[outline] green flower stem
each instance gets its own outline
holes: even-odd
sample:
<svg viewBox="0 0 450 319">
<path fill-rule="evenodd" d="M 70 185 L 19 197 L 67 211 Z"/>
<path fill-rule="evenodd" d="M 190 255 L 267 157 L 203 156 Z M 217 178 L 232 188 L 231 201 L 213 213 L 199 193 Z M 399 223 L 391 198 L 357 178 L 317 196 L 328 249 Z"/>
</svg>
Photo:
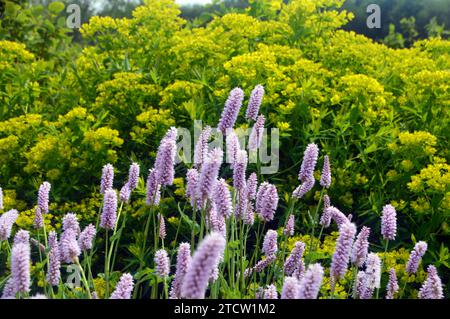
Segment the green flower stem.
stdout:
<svg viewBox="0 0 450 319">
<path fill-rule="evenodd" d="M 85 273 L 82 266 L 81 266 L 78 258 L 77 256 L 74 260 L 77 265 L 79 268 L 82 276 L 82 280 L 85 286 L 87 293 L 89 299 L 93 299 L 92 298 L 90 291 L 89 285 L 86 279 Z"/>
</svg>

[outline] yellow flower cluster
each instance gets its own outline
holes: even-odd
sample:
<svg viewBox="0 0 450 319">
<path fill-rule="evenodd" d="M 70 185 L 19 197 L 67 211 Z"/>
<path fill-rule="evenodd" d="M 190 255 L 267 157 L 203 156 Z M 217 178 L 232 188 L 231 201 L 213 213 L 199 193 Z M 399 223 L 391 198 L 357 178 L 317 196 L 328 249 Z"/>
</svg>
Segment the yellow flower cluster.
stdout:
<svg viewBox="0 0 450 319">
<path fill-rule="evenodd" d="M 424 191 L 428 193 L 433 192 L 443 193 L 449 190 L 450 186 L 450 165 L 443 163 L 436 163 L 434 164 L 430 164 L 425 168 L 421 169 L 420 173 L 411 177 L 411 182 L 408 183 L 408 187 L 412 192 L 417 193 Z"/>
</svg>

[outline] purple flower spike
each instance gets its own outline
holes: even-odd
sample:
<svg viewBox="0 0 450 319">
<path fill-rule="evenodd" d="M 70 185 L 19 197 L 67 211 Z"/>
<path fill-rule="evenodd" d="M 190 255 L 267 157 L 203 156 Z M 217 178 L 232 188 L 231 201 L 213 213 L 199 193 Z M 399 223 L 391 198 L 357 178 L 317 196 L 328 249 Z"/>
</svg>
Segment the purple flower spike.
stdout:
<svg viewBox="0 0 450 319">
<path fill-rule="evenodd" d="M 218 128 L 224 135 L 228 129 L 233 128 L 234 125 L 239 113 L 242 103 L 244 96 L 244 92 L 239 88 L 234 88 L 230 93 L 228 98 L 225 104 L 218 127 Z"/>
<path fill-rule="evenodd" d="M 24 244 L 29 244 L 30 238 L 29 232 L 25 230 L 21 229 L 15 234 L 14 239 L 14 245 L 21 243 Z"/>
<path fill-rule="evenodd" d="M 101 220 L 100 227 L 101 227 L 105 229 L 114 229 L 115 223 L 116 223 L 117 213 L 116 215 L 117 209 L 117 196 L 116 191 L 112 189 L 109 189 L 105 191 L 104 198 L 103 211 L 101 216 Z"/>
<path fill-rule="evenodd" d="M 14 244 L 11 252 L 11 276 L 15 284 L 15 292 L 22 293 L 30 293 L 30 286 L 31 282 L 30 277 L 30 247 L 29 243 L 18 243 Z"/>
<path fill-rule="evenodd" d="M 38 205 L 41 210 L 41 213 L 44 214 L 48 213 L 49 209 L 49 193 L 51 188 L 51 184 L 47 182 L 44 182 L 40 185 L 38 193 Z"/>
<path fill-rule="evenodd" d="M 252 90 L 248 104 L 245 117 L 248 119 L 256 120 L 264 94 L 264 87 L 261 85 L 256 85 L 254 89 Z"/>
<path fill-rule="evenodd" d="M 395 208 L 391 205 L 388 204 L 383 207 L 382 215 L 381 220 L 381 235 L 382 233 L 384 239 L 387 240 L 393 240 L 395 239 L 397 227 L 396 214 Z"/>
<path fill-rule="evenodd" d="M 161 141 L 160 145 L 159 145 L 155 163 L 156 179 L 159 184 L 163 186 L 168 185 L 172 185 L 175 173 L 174 167 L 175 163 L 176 151 L 176 140 L 177 132 L 176 128 L 172 127 L 166 134 L 166 135 Z"/>
<path fill-rule="evenodd" d="M 319 222 L 324 228 L 328 228 L 330 226 L 331 220 L 331 213 L 328 209 L 331 205 L 330 199 L 328 195 L 324 195 L 323 199 L 324 203 L 323 212 Z"/>
<path fill-rule="evenodd" d="M 17 210 L 13 209 L 11 209 L 0 216 L 0 240 L 8 240 L 11 235 L 12 227 L 19 215 Z"/>
<path fill-rule="evenodd" d="M 282 290 L 281 299 L 299 299 L 299 284 L 298 280 L 294 277 L 285 277 L 283 286 Z"/>
<path fill-rule="evenodd" d="M 429 265 L 427 271 L 427 278 L 421 287 L 418 295 L 419 299 L 444 299 L 442 283 L 437 271 L 436 267 L 432 265 Z"/>
<path fill-rule="evenodd" d="M 129 273 L 124 273 L 121 277 L 115 288 L 114 292 L 111 295 L 110 299 L 130 299 L 133 288 L 134 287 L 133 278 Z"/>
<path fill-rule="evenodd" d="M 305 245 L 303 242 L 297 241 L 294 246 L 289 256 L 286 260 L 284 264 L 284 271 L 287 276 L 292 276 L 298 267 L 302 267 L 303 266 L 302 262 L 302 258 L 305 250 Z"/>
<path fill-rule="evenodd" d="M 239 150 L 237 153 L 236 160 L 233 169 L 233 185 L 236 190 L 242 190 L 245 188 L 246 184 L 246 171 L 248 160 L 247 152 L 244 150 Z"/>
<path fill-rule="evenodd" d="M 50 231 L 48 235 L 48 244 L 50 249 L 52 249 L 56 247 L 60 247 L 58 245 L 58 241 L 56 232 L 53 230 L 54 231 Z"/>
<path fill-rule="evenodd" d="M 275 285 L 272 284 L 268 286 L 264 291 L 263 299 L 278 299 L 278 295 L 277 290 L 275 286 Z"/>
<path fill-rule="evenodd" d="M 160 277 L 166 277 L 169 275 L 170 269 L 170 263 L 169 258 L 167 253 L 165 249 L 161 249 L 157 251 L 156 251 L 154 260 L 155 262 L 155 270 L 156 274 Z"/>
<path fill-rule="evenodd" d="M 60 248 L 61 256 L 61 260 L 66 263 L 72 263 L 81 254 L 81 250 L 78 244 L 77 237 L 76 239 L 76 234 L 73 229 L 69 229 L 65 231 L 64 231 L 62 235 L 61 234 Z"/>
<path fill-rule="evenodd" d="M 211 136 L 212 131 L 210 126 L 205 126 L 199 137 L 194 150 L 194 164 L 196 168 L 200 167 L 208 155 L 208 142 Z"/>
<path fill-rule="evenodd" d="M 228 184 L 226 183 L 224 179 L 219 179 L 215 184 L 213 195 L 213 201 L 218 213 L 224 218 L 229 218 L 232 213 L 232 202 L 231 195 Z"/>
<path fill-rule="evenodd" d="M 352 223 L 345 223 L 340 227 L 339 234 L 336 245 L 334 254 L 332 260 L 330 271 L 331 276 L 336 279 L 343 278 L 347 270 L 351 252 L 353 242 L 356 232 L 356 226 Z"/>
<path fill-rule="evenodd" d="M 249 142 L 248 146 L 249 150 L 255 150 L 261 147 L 262 140 L 264 131 L 265 118 L 263 115 L 259 115 L 253 127 L 249 137 Z"/>
<path fill-rule="evenodd" d="M 73 213 L 68 213 L 63 217 L 62 224 L 63 230 L 65 231 L 69 229 L 71 229 L 77 234 L 81 233 L 80 232 L 80 228 L 77 216 Z"/>
<path fill-rule="evenodd" d="M 426 252 L 428 247 L 427 248 L 427 243 L 423 241 L 420 241 L 416 243 L 416 244 L 413 251 L 412 250 L 408 261 L 408 262 L 406 266 L 406 272 L 410 275 L 414 274 L 418 271 L 417 270 L 422 258 Z"/>
<path fill-rule="evenodd" d="M 308 180 L 313 179 L 314 179 L 313 175 L 315 167 L 317 162 L 318 154 L 319 150 L 317 145 L 313 143 L 307 145 L 307 147 L 304 153 L 304 155 L 299 174 L 299 180 L 303 182 L 303 183 Z"/>
<path fill-rule="evenodd" d="M 191 206 L 194 207 L 196 203 L 197 198 L 196 197 L 196 193 L 197 185 L 199 177 L 199 174 L 197 170 L 193 168 L 188 170 L 186 176 L 187 183 L 186 188 L 186 197 L 190 199 Z"/>
<path fill-rule="evenodd" d="M 129 201 L 131 194 L 131 190 L 129 182 L 128 182 L 124 184 L 119 193 L 119 198 L 122 203 L 125 203 Z"/>
<path fill-rule="evenodd" d="M 11 277 L 10 277 L 5 284 L 3 290 L 1 299 L 15 299 L 16 291 L 16 285 L 13 278 Z"/>
<path fill-rule="evenodd" d="M 367 257 L 366 264 L 367 285 L 368 288 L 371 289 L 380 288 L 381 276 L 381 261 L 377 254 L 373 253 L 369 253 Z"/>
<path fill-rule="evenodd" d="M 129 172 L 128 182 L 130 191 L 136 189 L 139 180 L 140 168 L 139 164 L 138 164 L 134 162 L 130 165 Z"/>
<path fill-rule="evenodd" d="M 358 267 L 362 267 L 366 260 L 368 252 L 369 245 L 368 238 L 370 234 L 370 228 L 363 226 L 363 227 L 357 237 L 352 248 L 352 254 L 351 259 L 352 263 Z"/>
<path fill-rule="evenodd" d="M 181 243 L 179 246 L 177 256 L 176 271 L 175 276 L 170 292 L 170 299 L 177 299 L 181 298 L 181 286 L 185 276 L 188 267 L 191 261 L 190 248 L 190 243 Z"/>
<path fill-rule="evenodd" d="M 216 181 L 218 176 L 223 157 L 223 151 L 219 148 L 215 148 L 209 153 L 207 158 L 203 164 L 202 167 L 197 188 L 197 197 L 201 200 L 202 206 L 205 200 L 211 196 Z"/>
<path fill-rule="evenodd" d="M 292 195 L 295 198 L 299 199 L 301 198 L 313 188 L 315 183 L 314 177 L 310 177 L 312 178 L 305 179 L 302 183 L 302 184 L 297 187 L 294 191 Z"/>
<path fill-rule="evenodd" d="M 105 164 L 107 165 L 103 166 L 102 172 L 101 185 L 101 193 L 104 194 L 104 192 L 108 189 L 112 189 L 113 185 L 114 175 L 114 167 L 110 164 Z"/>
<path fill-rule="evenodd" d="M 156 206 L 159 204 L 160 198 L 160 186 L 156 178 L 156 170 L 154 169 L 150 169 L 149 172 L 146 185 L 147 191 L 146 204 L 152 206 Z"/>
<path fill-rule="evenodd" d="M 60 266 L 61 268 L 60 253 L 59 249 L 57 246 L 52 248 L 51 249 L 49 253 L 49 265 L 47 273 L 47 282 L 52 286 L 58 286 L 60 281 Z"/>
<path fill-rule="evenodd" d="M 267 221 L 271 221 L 274 217 L 275 212 L 278 205 L 278 193 L 275 185 L 270 184 L 264 181 L 260 186 L 257 194 L 256 207 L 257 212 L 263 220 Z"/>
<path fill-rule="evenodd" d="M 328 214 L 330 214 L 332 220 L 334 220 L 338 226 L 339 227 L 340 227 L 344 224 L 350 223 L 348 217 L 343 214 L 340 210 L 333 206 L 329 206 L 331 207 L 327 208 Z"/>
<path fill-rule="evenodd" d="M 246 185 L 242 190 L 238 191 L 236 200 L 235 215 L 236 219 L 241 218 L 244 220 L 247 216 L 251 208 L 249 205 L 250 204 L 247 196 Z"/>
<path fill-rule="evenodd" d="M 354 296 L 355 298 L 364 299 L 370 299 L 371 297 L 372 292 L 369 292 L 369 290 L 367 287 L 367 276 L 365 272 L 361 270 L 357 274 L 356 279 L 355 279 L 353 288 L 354 292 Z"/>
<path fill-rule="evenodd" d="M 318 263 L 314 263 L 316 264 L 311 264 L 300 282 L 299 295 L 299 299 L 317 299 L 320 288 L 322 283 L 324 272 L 323 267 Z"/>
<path fill-rule="evenodd" d="M 203 299 L 205 295 L 206 290 L 210 276 L 217 264 L 217 260 L 221 257 L 224 251 L 226 242 L 221 234 L 214 232 L 205 237 L 195 252 L 191 262 L 188 267 L 181 289 L 181 297 L 189 299 Z"/>
<path fill-rule="evenodd" d="M 330 187 L 331 183 L 331 172 L 329 158 L 326 154 L 324 157 L 324 161 L 320 183 L 321 186 L 327 189 Z"/>
<path fill-rule="evenodd" d="M 389 278 L 388 282 L 387 287 L 386 299 L 394 299 L 394 295 L 399 291 L 399 287 L 395 270 L 394 268 L 391 268 L 389 272 Z"/>
<path fill-rule="evenodd" d="M 265 236 L 263 243 L 262 249 L 263 253 L 267 256 L 276 254 L 277 250 L 278 250 L 277 243 L 277 232 L 274 230 L 268 230 Z"/>
<path fill-rule="evenodd" d="M 247 195 L 250 200 L 254 200 L 256 199 L 257 189 L 257 176 L 255 172 L 251 173 L 247 181 Z"/>
<path fill-rule="evenodd" d="M 83 231 L 80 234 L 78 240 L 79 246 L 82 251 L 86 251 L 92 249 L 93 245 L 93 242 L 96 235 L 96 230 L 94 225 L 93 224 L 89 224 L 89 225 L 85 227 Z"/>
<path fill-rule="evenodd" d="M 166 235 L 166 228 L 164 216 L 158 213 L 159 229 L 159 237 L 163 240 L 165 239 Z"/>
<path fill-rule="evenodd" d="M 41 210 L 39 206 L 36 206 L 35 212 L 35 216 L 33 224 L 35 229 L 38 229 L 43 228 L 44 224 L 43 216 L 41 212 Z"/>
<path fill-rule="evenodd" d="M 290 216 L 289 214 L 288 220 L 286 224 L 286 226 L 283 232 L 285 236 L 293 236 L 294 234 L 295 222 L 295 218 L 293 214 L 291 214 Z"/>
<path fill-rule="evenodd" d="M 218 213 L 216 209 L 215 204 L 213 203 L 209 212 L 210 216 L 210 222 L 212 231 L 222 234 L 225 239 L 226 236 L 226 226 L 225 217 Z"/>
<path fill-rule="evenodd" d="M 232 166 L 233 168 L 236 161 L 237 154 L 240 149 L 239 139 L 233 130 L 229 130 L 231 131 L 227 133 L 226 138 L 226 161 L 231 164 L 231 168 Z"/>
</svg>

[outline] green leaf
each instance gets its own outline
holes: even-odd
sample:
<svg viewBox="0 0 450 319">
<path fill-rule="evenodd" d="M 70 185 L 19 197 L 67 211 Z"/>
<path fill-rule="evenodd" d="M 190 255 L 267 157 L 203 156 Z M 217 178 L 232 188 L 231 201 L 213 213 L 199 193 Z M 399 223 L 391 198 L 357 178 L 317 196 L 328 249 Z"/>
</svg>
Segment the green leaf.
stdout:
<svg viewBox="0 0 450 319">
<path fill-rule="evenodd" d="M 61 12 L 65 7 L 64 3 L 60 2 L 56 1 L 58 2 L 53 2 L 49 4 L 48 9 L 51 12 L 57 14 Z"/>
</svg>

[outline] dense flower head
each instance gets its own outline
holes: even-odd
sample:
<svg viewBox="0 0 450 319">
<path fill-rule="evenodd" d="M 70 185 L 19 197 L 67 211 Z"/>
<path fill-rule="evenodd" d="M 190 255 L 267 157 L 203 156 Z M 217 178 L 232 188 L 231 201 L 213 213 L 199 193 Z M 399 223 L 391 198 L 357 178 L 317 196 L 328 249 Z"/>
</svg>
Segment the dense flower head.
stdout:
<svg viewBox="0 0 450 319">
<path fill-rule="evenodd" d="M 112 189 L 109 189 L 105 191 L 104 196 L 103 211 L 102 212 L 100 226 L 101 227 L 105 229 L 114 229 L 116 221 L 117 215 L 117 196 L 116 191 Z"/>
<path fill-rule="evenodd" d="M 232 202 L 231 195 L 228 184 L 226 183 L 224 179 L 219 179 L 215 184 L 212 197 L 217 211 L 222 217 L 227 218 L 231 217 L 232 211 Z"/>
<path fill-rule="evenodd" d="M 240 150 L 240 146 L 238 137 L 234 131 L 230 130 L 231 131 L 227 132 L 226 139 L 226 161 L 231 164 L 231 167 L 233 167 L 235 163 L 238 151 Z"/>
<path fill-rule="evenodd" d="M 286 225 L 283 231 L 284 235 L 288 236 L 292 236 L 294 235 L 295 225 L 295 216 L 292 214 L 290 214 L 286 223 Z"/>
<path fill-rule="evenodd" d="M 30 276 L 30 243 L 21 243 L 14 244 L 11 251 L 11 276 L 15 284 L 15 292 L 24 293 L 29 293 L 31 281 Z"/>
<path fill-rule="evenodd" d="M 134 162 L 130 165 L 129 172 L 128 181 L 129 189 L 132 190 L 136 189 L 139 180 L 140 168 L 139 164 L 138 164 Z"/>
<path fill-rule="evenodd" d="M 278 299 L 278 293 L 275 285 L 271 284 L 272 285 L 267 286 L 266 290 L 265 288 L 263 294 L 263 299 Z"/>
<path fill-rule="evenodd" d="M 261 147 L 262 140 L 264 131 L 265 118 L 263 115 L 259 115 L 251 131 L 249 138 L 248 146 L 249 150 L 255 150 Z"/>
<path fill-rule="evenodd" d="M 253 205 L 254 204 L 247 202 L 249 201 L 245 199 L 245 196 L 242 196 L 242 201 L 245 202 L 246 202 L 246 208 L 243 213 L 242 218 L 244 224 L 252 226 L 254 224 L 255 216 Z"/>
<path fill-rule="evenodd" d="M 278 195 L 277 188 L 272 184 L 266 183 L 268 182 L 263 182 L 260 186 L 258 190 L 256 204 L 256 210 L 259 215 L 263 220 L 267 221 L 271 221 L 274 217 L 275 212 L 278 205 Z"/>
<path fill-rule="evenodd" d="M 415 244 L 415 246 L 412 252 L 411 250 L 410 256 L 408 262 L 406 266 L 406 272 L 410 275 L 415 274 L 422 259 L 422 258 L 426 252 L 428 247 L 426 242 L 422 241 L 420 241 Z"/>
<path fill-rule="evenodd" d="M 328 189 L 331 185 L 331 173 L 329 157 L 326 154 L 324 157 L 324 161 L 320 183 L 321 186 Z"/>
<path fill-rule="evenodd" d="M 242 190 L 245 188 L 246 184 L 246 171 L 248 160 L 247 152 L 244 150 L 238 150 L 236 157 L 236 160 L 233 167 L 233 185 L 236 190 Z"/>
<path fill-rule="evenodd" d="M 225 134 L 226 130 L 234 127 L 235 122 L 237 119 L 242 103 L 244 96 L 244 92 L 239 88 L 234 88 L 230 93 L 228 98 L 225 104 L 225 106 L 221 115 L 221 118 L 218 125 L 218 129 Z"/>
<path fill-rule="evenodd" d="M 251 173 L 247 180 L 246 184 L 247 186 L 247 195 L 250 200 L 254 200 L 256 199 L 257 189 L 257 182 L 258 184 L 257 176 L 255 172 Z"/>
<path fill-rule="evenodd" d="M 196 200 L 197 200 L 196 196 L 197 182 L 198 184 L 199 174 L 197 170 L 198 169 L 192 168 L 193 169 L 188 169 L 186 176 L 187 185 L 186 186 L 186 191 L 185 193 L 186 197 L 190 199 L 191 206 L 194 207 L 196 204 Z"/>
<path fill-rule="evenodd" d="M 30 238 L 29 232 L 25 230 L 21 229 L 15 234 L 14 239 L 14 245 L 17 244 L 21 243 L 25 244 L 29 244 Z"/>
<path fill-rule="evenodd" d="M 223 157 L 223 151 L 219 148 L 215 148 L 209 153 L 207 158 L 203 164 L 201 170 L 198 183 L 197 184 L 197 195 L 198 199 L 200 199 L 202 203 L 208 198 L 212 195 L 213 189 L 218 176 Z"/>
<path fill-rule="evenodd" d="M 287 276 L 289 276 L 293 275 L 295 271 L 298 267 L 302 267 L 302 260 L 303 254 L 305 250 L 305 244 L 302 242 L 299 241 L 295 242 L 294 247 L 291 252 L 289 256 L 286 260 L 284 264 L 284 271 Z"/>
<path fill-rule="evenodd" d="M 306 179 L 293 191 L 292 197 L 299 199 L 303 197 L 306 194 L 314 187 L 315 181 L 313 177 Z"/>
<path fill-rule="evenodd" d="M 235 216 L 238 220 L 238 218 L 242 218 L 244 220 L 251 211 L 252 207 L 248 206 L 252 204 L 249 201 L 247 195 L 246 186 L 242 189 L 237 192 L 235 210 Z"/>
<path fill-rule="evenodd" d="M 333 254 L 331 266 L 330 270 L 330 274 L 336 279 L 343 278 L 347 270 L 351 252 L 353 242 L 356 232 L 356 226 L 352 223 L 345 223 L 340 227 L 339 234 L 336 245 L 334 254 Z"/>
<path fill-rule="evenodd" d="M 124 273 L 121 277 L 114 290 L 110 297 L 110 299 L 129 299 L 131 298 L 131 294 L 133 290 L 134 285 L 133 281 L 133 277 L 128 273 Z"/>
<path fill-rule="evenodd" d="M 94 225 L 92 224 L 87 225 L 80 234 L 78 240 L 79 246 L 82 251 L 86 251 L 92 249 L 93 245 L 93 242 L 96 235 L 96 230 Z"/>
<path fill-rule="evenodd" d="M 323 212 L 320 219 L 319 223 L 325 228 L 327 228 L 330 226 L 331 222 L 331 211 L 327 209 L 331 206 L 331 202 L 329 196 L 325 194 L 323 198 L 324 205 L 323 206 Z"/>
<path fill-rule="evenodd" d="M 53 230 L 49 232 L 48 237 L 48 245 L 50 249 L 52 249 L 56 247 L 58 247 L 58 241 L 56 231 Z"/>
<path fill-rule="evenodd" d="M 376 253 L 369 253 L 367 256 L 366 265 L 366 269 L 365 271 L 367 276 L 367 285 L 370 289 L 379 288 L 380 288 L 381 276 L 381 261 L 379 257 Z"/>
<path fill-rule="evenodd" d="M 163 186 L 168 185 L 172 185 L 175 173 L 174 164 L 175 166 L 176 148 L 176 140 L 177 132 L 176 128 L 172 127 L 161 141 L 160 145 L 159 145 L 155 163 L 156 179 L 158 183 Z"/>
<path fill-rule="evenodd" d="M 282 299 L 299 299 L 299 284 L 298 280 L 294 277 L 285 277 L 282 289 L 281 298 Z"/>
<path fill-rule="evenodd" d="M 3 288 L 1 299 L 15 299 L 16 291 L 16 285 L 12 276 L 6 282 Z"/>
<path fill-rule="evenodd" d="M 308 266 L 308 268 L 305 274 L 301 280 L 299 286 L 299 299 L 317 299 L 318 294 L 321 286 L 324 274 L 324 269 L 319 263 L 315 263 Z"/>
<path fill-rule="evenodd" d="M 202 299 L 204 298 L 210 275 L 217 265 L 217 261 L 222 255 L 224 251 L 226 242 L 222 234 L 212 232 L 204 238 L 197 248 L 187 269 L 181 289 L 181 297 L 189 299 Z"/>
<path fill-rule="evenodd" d="M 177 254 L 176 268 L 175 277 L 172 283 L 170 294 L 170 299 L 176 299 L 181 298 L 181 286 L 188 267 L 191 261 L 190 244 L 188 243 L 180 243 Z"/>
<path fill-rule="evenodd" d="M 49 264 L 46 278 L 48 283 L 52 286 L 58 286 L 60 281 L 60 275 L 61 259 L 60 252 L 59 247 L 55 246 L 51 248 L 48 256 L 49 260 Z"/>
<path fill-rule="evenodd" d="M 164 216 L 162 214 L 158 213 L 159 229 L 159 236 L 161 239 L 165 239 L 166 235 L 166 228 Z"/>
<path fill-rule="evenodd" d="M 261 272 L 267 267 L 273 263 L 274 263 L 276 259 L 276 255 L 274 254 L 270 254 L 272 255 L 267 255 L 266 258 L 263 259 L 259 261 L 251 271 L 255 270 L 257 272 Z"/>
<path fill-rule="evenodd" d="M 399 287 L 395 270 L 396 269 L 392 268 L 389 271 L 389 278 L 387 286 L 386 299 L 394 299 L 395 294 L 398 292 L 399 288 Z"/>
<path fill-rule="evenodd" d="M 113 185 L 114 177 L 114 167 L 110 164 L 105 164 L 102 169 L 101 186 L 101 193 L 103 193 L 108 189 L 112 189 Z"/>
<path fill-rule="evenodd" d="M 81 254 L 81 250 L 77 240 L 77 235 L 73 229 L 69 228 L 62 233 L 60 240 L 60 245 L 61 261 L 67 263 L 71 263 Z"/>
<path fill-rule="evenodd" d="M 381 235 L 382 233 L 384 239 L 387 240 L 391 240 L 395 239 L 397 228 L 396 212 L 394 207 L 393 206 L 388 204 L 383 207 L 382 215 L 381 220 Z"/>
<path fill-rule="evenodd" d="M 263 253 L 267 256 L 276 254 L 276 253 L 278 249 L 277 242 L 277 232 L 274 230 L 268 230 L 264 238 L 262 249 Z"/>
<path fill-rule="evenodd" d="M 204 160 L 207 158 L 208 154 L 208 142 L 211 136 L 211 134 L 212 130 L 210 126 L 205 126 L 201 133 L 195 146 L 194 153 L 194 164 L 196 168 L 200 167 Z"/>
<path fill-rule="evenodd" d="M 348 217 L 343 214 L 340 210 L 333 206 L 331 206 L 327 208 L 328 214 L 330 215 L 331 219 L 335 221 L 338 226 L 339 227 L 340 227 L 344 224 L 348 223 L 349 221 Z"/>
<path fill-rule="evenodd" d="M 49 195 L 51 187 L 50 183 L 45 181 L 40 185 L 38 193 L 38 205 L 40 209 L 42 214 L 44 214 L 48 213 L 49 209 Z"/>
<path fill-rule="evenodd" d="M 212 204 L 209 211 L 209 218 L 212 231 L 222 234 L 225 239 L 226 236 L 226 224 L 225 217 L 221 214 L 219 214 L 216 208 L 214 203 L 212 203 Z"/>
<path fill-rule="evenodd" d="M 438 274 L 435 266 L 429 265 L 427 269 L 427 277 L 425 281 L 419 291 L 418 296 L 421 299 L 444 299 L 443 291 L 442 282 Z"/>
<path fill-rule="evenodd" d="M 0 240 L 7 240 L 11 235 L 12 227 L 19 215 L 17 210 L 13 209 L 12 209 L 0 215 Z"/>
<path fill-rule="evenodd" d="M 264 87 L 261 85 L 256 85 L 252 91 L 249 100 L 245 116 L 247 120 L 248 119 L 256 120 L 257 118 L 264 94 Z"/>
<path fill-rule="evenodd" d="M 355 278 L 353 289 L 355 298 L 363 299 L 367 299 L 371 298 L 372 290 L 368 289 L 367 284 L 367 279 L 368 277 L 365 271 L 361 270 L 357 272 L 356 280 Z"/>
<path fill-rule="evenodd" d="M 159 204 L 160 198 L 160 185 L 157 180 L 156 174 L 156 170 L 154 168 L 149 170 L 149 174 L 147 179 L 146 186 L 147 191 L 146 194 L 146 204 L 148 205 L 152 205 L 156 206 Z"/>
<path fill-rule="evenodd" d="M 73 213 L 68 213 L 63 217 L 62 222 L 62 227 L 64 231 L 71 229 L 77 234 L 80 232 L 80 228 L 77 216 Z"/>
<path fill-rule="evenodd" d="M 119 193 L 119 200 L 123 203 L 125 203 L 129 201 L 131 194 L 131 190 L 129 182 L 126 182 L 122 187 Z"/>
<path fill-rule="evenodd" d="M 363 226 L 355 241 L 353 245 L 352 250 L 351 262 L 358 267 L 362 267 L 366 260 L 368 252 L 369 244 L 368 240 L 370 233 L 370 228 L 365 226 Z"/>
<path fill-rule="evenodd" d="M 308 181 L 306 180 L 314 179 L 313 175 L 315 167 L 317 162 L 319 150 L 317 145 L 313 143 L 307 145 L 307 147 L 304 152 L 303 160 L 301 166 L 299 174 L 299 180 L 303 182 Z"/>
<path fill-rule="evenodd" d="M 39 206 L 36 206 L 35 211 L 35 215 L 33 223 L 35 229 L 38 229 L 43 228 L 44 224 L 44 221 L 43 216 L 41 210 Z"/>
<path fill-rule="evenodd" d="M 156 274 L 160 277 L 166 277 L 169 275 L 170 271 L 170 263 L 168 255 L 166 250 L 165 249 L 161 249 L 157 251 L 156 251 L 154 259 L 155 263 L 155 270 Z"/>
</svg>

